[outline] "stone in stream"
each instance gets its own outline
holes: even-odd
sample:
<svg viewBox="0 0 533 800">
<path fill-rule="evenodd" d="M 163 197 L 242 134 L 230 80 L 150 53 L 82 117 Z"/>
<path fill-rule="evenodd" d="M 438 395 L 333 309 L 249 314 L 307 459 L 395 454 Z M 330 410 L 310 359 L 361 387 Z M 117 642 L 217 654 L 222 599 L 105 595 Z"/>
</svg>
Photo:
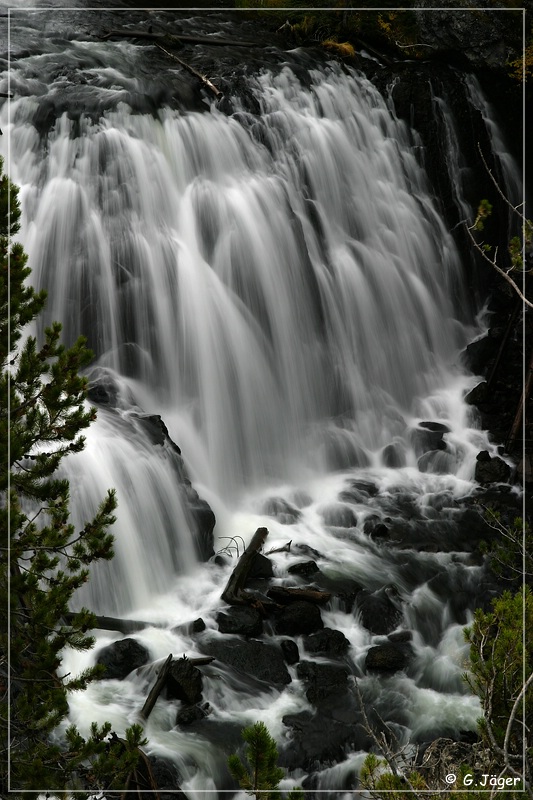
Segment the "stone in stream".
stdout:
<svg viewBox="0 0 533 800">
<path fill-rule="evenodd" d="M 443 438 L 444 434 L 449 432 L 450 428 L 446 425 L 442 423 L 428 421 L 419 423 L 418 427 L 411 430 L 409 434 L 409 438 L 416 455 L 419 457 L 428 452 L 439 450 L 446 450 L 446 444 Z"/>
<path fill-rule="evenodd" d="M 265 501 L 261 509 L 262 513 L 275 518 L 282 524 L 290 525 L 295 523 L 299 520 L 301 513 L 297 508 L 293 506 L 281 497 L 272 497 Z"/>
<path fill-rule="evenodd" d="M 298 562 L 288 567 L 287 572 L 291 574 L 299 575 L 304 577 L 308 577 L 319 572 L 319 568 L 315 561 L 310 560 L 305 562 Z"/>
<path fill-rule="evenodd" d="M 325 526 L 347 528 L 356 527 L 357 523 L 357 517 L 351 506 L 339 503 L 335 504 L 330 504 L 320 509 L 320 510 Z"/>
<path fill-rule="evenodd" d="M 406 460 L 405 449 L 401 443 L 392 443 L 383 448 L 381 455 L 381 459 L 384 466 L 391 468 L 400 468 L 406 465 Z"/>
<path fill-rule="evenodd" d="M 187 705 L 193 705 L 201 701 L 203 688 L 202 681 L 202 674 L 187 658 L 180 658 L 172 663 L 165 685 L 166 689 L 166 695 L 168 699 L 178 699 Z"/>
<path fill-rule="evenodd" d="M 274 620 L 274 627 L 277 634 L 292 636 L 313 633 L 324 627 L 320 611 L 316 604 L 305 601 L 298 601 L 285 606 L 276 613 Z"/>
<path fill-rule="evenodd" d="M 105 672 L 102 679 L 115 679 L 122 680 L 134 670 L 148 663 L 150 659 L 149 651 L 139 642 L 135 639 L 131 638 L 127 638 L 115 642 L 101 649 L 97 654 L 96 663 L 105 666 Z"/>
<path fill-rule="evenodd" d="M 222 633 L 242 635 L 248 637 L 253 637 L 260 636 L 263 630 L 263 624 L 261 616 L 258 611 L 252 608 L 244 606 L 232 606 L 217 614 L 216 619 L 218 626 L 218 630 Z"/>
<path fill-rule="evenodd" d="M 475 480 L 479 483 L 483 484 L 498 483 L 507 483 L 511 475 L 511 468 L 504 460 L 497 456 L 491 457 L 488 451 L 481 451 L 477 457 L 475 473 Z"/>
<path fill-rule="evenodd" d="M 228 638 L 213 638 L 203 644 L 202 648 L 206 654 L 211 655 L 223 663 L 240 672 L 262 681 L 273 684 L 287 684 L 291 682 L 291 678 L 286 666 L 281 649 L 275 645 L 251 639 L 247 640 L 226 637 Z"/>
<path fill-rule="evenodd" d="M 363 626 L 372 633 L 379 635 L 388 634 L 396 628 L 402 619 L 402 612 L 398 606 L 400 601 L 397 592 L 391 587 L 385 587 L 373 593 L 366 590 L 359 592 L 356 598 L 356 609 Z"/>
<path fill-rule="evenodd" d="M 366 671 L 389 672 L 394 672 L 402 670 L 406 668 L 412 658 L 413 652 L 410 643 L 394 642 L 375 646 L 370 648 L 367 653 L 365 661 Z"/>
<path fill-rule="evenodd" d="M 326 627 L 323 629 L 313 634 L 304 637 L 304 646 L 307 652 L 319 654 L 329 658 L 337 658 L 347 653 L 350 645 L 349 641 L 341 631 L 335 630 Z"/>
<path fill-rule="evenodd" d="M 331 695 L 346 692 L 349 672 L 347 667 L 335 664 L 312 662 L 314 661 L 300 661 L 296 668 L 298 678 L 302 680 L 306 686 L 306 696 L 309 701 L 314 704 L 327 698 Z"/>
</svg>

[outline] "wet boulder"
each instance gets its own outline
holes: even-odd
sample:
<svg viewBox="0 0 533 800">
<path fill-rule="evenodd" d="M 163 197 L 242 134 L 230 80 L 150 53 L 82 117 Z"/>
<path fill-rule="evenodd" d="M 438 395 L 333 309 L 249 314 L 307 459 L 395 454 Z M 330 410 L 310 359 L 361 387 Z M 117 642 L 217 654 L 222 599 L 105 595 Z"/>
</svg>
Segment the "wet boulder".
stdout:
<svg viewBox="0 0 533 800">
<path fill-rule="evenodd" d="M 329 658 L 337 658 L 347 653 L 350 645 L 349 641 L 341 631 L 335 630 L 326 627 L 316 633 L 304 637 L 304 646 L 307 652 L 319 654 Z"/>
<path fill-rule="evenodd" d="M 311 560 L 304 562 L 298 562 L 290 566 L 287 571 L 290 574 L 298 575 L 304 577 L 308 577 L 319 572 L 319 568 L 315 561 Z"/>
<path fill-rule="evenodd" d="M 329 696 L 345 692 L 347 688 L 348 682 L 349 671 L 347 667 L 335 664 L 324 663 L 320 663 L 309 661 L 300 661 L 296 668 L 298 678 L 303 681 L 306 686 L 306 696 L 309 701 L 314 704 L 323 700 Z"/>
<path fill-rule="evenodd" d="M 276 645 L 251 639 L 247 640 L 232 638 L 214 638 L 203 645 L 203 650 L 237 671 L 270 684 L 287 684 L 291 682 L 291 678 L 286 666 L 282 652 Z"/>
<path fill-rule="evenodd" d="M 478 405 L 486 402 L 488 395 L 488 385 L 486 381 L 483 381 L 475 386 L 466 394 L 464 399 L 467 404 L 474 405 Z"/>
<path fill-rule="evenodd" d="M 263 624 L 261 616 L 257 610 L 246 606 L 232 606 L 217 614 L 216 619 L 218 625 L 218 629 L 221 633 L 236 634 L 248 637 L 255 637 L 261 635 L 263 630 Z"/>
<path fill-rule="evenodd" d="M 275 518 L 282 524 L 290 525 L 296 523 L 299 519 L 301 515 L 299 509 L 289 503 L 281 497 L 273 497 L 266 500 L 262 507 L 262 513 Z"/>
<path fill-rule="evenodd" d="M 507 483 L 511 475 L 511 469 L 507 463 L 498 456 L 491 457 L 488 451 L 481 451 L 477 457 L 475 473 L 475 480 L 479 483 L 483 484 L 498 483 Z"/>
<path fill-rule="evenodd" d="M 370 648 L 367 653 L 365 661 L 366 671 L 387 672 L 391 673 L 405 669 L 408 665 L 412 658 L 413 652 L 409 643 L 395 642 L 378 645 Z"/>
<path fill-rule="evenodd" d="M 378 494 L 378 487 L 373 483 L 369 481 L 355 479 L 348 481 L 347 488 L 339 493 L 338 498 L 340 501 L 357 504 L 360 503 L 367 503 L 370 498 Z"/>
<path fill-rule="evenodd" d="M 444 434 L 451 430 L 446 424 L 429 421 L 423 421 L 415 428 L 410 431 L 409 438 L 416 455 L 419 457 L 428 452 L 447 449 L 443 438 Z"/>
<path fill-rule="evenodd" d="M 370 750 L 370 739 L 356 717 L 351 722 L 343 722 L 326 715 L 322 711 L 318 713 L 309 711 L 288 715 L 282 718 L 283 724 L 294 734 L 288 744 L 280 750 L 279 765 L 291 770 L 303 769 L 307 772 L 313 772 L 342 761 L 347 751 Z"/>
<path fill-rule="evenodd" d="M 168 699 L 178 699 L 187 705 L 193 705 L 201 701 L 203 688 L 202 681 L 202 673 L 186 658 L 182 658 L 172 662 L 166 681 L 166 695 Z"/>
<path fill-rule="evenodd" d="M 262 554 L 257 552 L 253 554 L 253 557 L 247 575 L 247 581 L 270 579 L 274 574 L 272 561 Z"/>
<path fill-rule="evenodd" d="M 420 472 L 434 474 L 448 474 L 454 472 L 455 460 L 452 454 L 441 449 L 436 449 L 424 453 L 418 460 L 417 464 Z"/>
<path fill-rule="evenodd" d="M 277 634 L 281 635 L 294 636 L 313 633 L 323 628 L 324 626 L 319 608 L 316 604 L 305 601 L 297 601 L 284 607 L 277 612 L 274 619 L 274 627 Z"/>
<path fill-rule="evenodd" d="M 399 443 L 392 443 L 383 448 L 381 455 L 381 459 L 384 466 L 391 468 L 400 468 L 406 465 L 406 459 L 405 448 Z"/>
<path fill-rule="evenodd" d="M 321 513 L 325 526 L 347 528 L 356 527 L 357 523 L 357 517 L 352 508 L 348 505 L 339 503 L 337 504 L 331 504 L 321 509 L 320 513 Z"/>
<path fill-rule="evenodd" d="M 292 665 L 296 663 L 300 660 L 299 652 L 297 644 L 291 639 L 285 639 L 280 642 L 280 647 L 283 654 L 285 660 L 287 664 Z"/>
<path fill-rule="evenodd" d="M 396 590 L 392 587 L 385 587 L 373 593 L 367 590 L 363 590 L 357 594 L 355 606 L 362 625 L 373 634 L 386 635 L 393 631 L 401 621 L 403 615 L 400 607 L 400 601 Z"/>
<path fill-rule="evenodd" d="M 183 726 L 187 726 L 204 719 L 209 715 L 211 709 L 208 702 L 201 705 L 197 703 L 193 705 L 184 705 L 178 710 L 176 718 L 176 725 Z"/>
<path fill-rule="evenodd" d="M 98 652 L 96 662 L 98 664 L 105 665 L 104 679 L 115 679 L 122 680 L 134 670 L 148 663 L 150 659 L 149 651 L 139 642 L 135 639 L 130 638 L 126 638 L 108 645 Z"/>
</svg>

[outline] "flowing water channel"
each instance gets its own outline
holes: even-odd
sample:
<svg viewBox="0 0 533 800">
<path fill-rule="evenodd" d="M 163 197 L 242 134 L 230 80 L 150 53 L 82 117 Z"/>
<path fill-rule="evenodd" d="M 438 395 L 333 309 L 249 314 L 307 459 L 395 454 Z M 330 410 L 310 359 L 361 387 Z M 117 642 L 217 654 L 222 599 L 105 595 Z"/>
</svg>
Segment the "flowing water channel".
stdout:
<svg viewBox="0 0 533 800">
<path fill-rule="evenodd" d="M 459 499 L 472 491 L 475 457 L 480 449 L 493 449 L 462 396 L 478 381 L 461 367 L 459 353 L 480 330 L 469 312 L 460 259 L 420 162 L 421 141 L 363 74 L 331 63 L 307 68 L 304 81 L 299 53 L 247 76 L 247 91 L 256 99 L 256 112 L 235 95 L 230 114 L 206 98 L 204 111 L 184 111 L 164 104 L 151 113 L 132 109 L 131 99 L 147 89 L 141 44 L 97 41 L 74 30 L 76 13 L 46 19 L 47 39 L 41 37 L 42 10 L 12 17 L 10 104 L 1 108 L 2 148 L 11 178 L 20 185 L 23 216 L 21 238 L 28 253 L 33 283 L 48 290 L 46 321 L 61 320 L 67 342 L 84 332 L 96 356 L 90 376 L 115 387 L 115 408 L 100 408 L 84 453 L 69 459 L 73 514 L 81 525 L 111 486 L 117 489 L 116 558 L 97 569 L 81 602 L 97 612 L 150 620 L 155 625 L 135 635 L 155 661 L 173 654 L 202 655 L 202 637 L 219 637 L 215 615 L 224 605 L 219 597 L 236 561 L 200 563 L 167 448 L 155 446 L 136 421 L 138 413 L 160 414 L 182 453 L 194 487 L 216 512 L 215 550 L 248 542 L 258 526 L 269 528 L 268 550 L 292 541 L 291 550 L 272 555 L 275 584 L 302 585 L 286 571 L 311 547 L 322 574 L 332 579 L 354 580 L 372 593 L 393 585 L 402 611 L 398 629 L 412 631 L 414 658 L 409 668 L 384 678 L 364 670 L 366 652 L 385 638 L 367 630 L 358 615 L 331 602 L 322 612 L 324 623 L 350 640 L 346 662 L 366 698 L 394 728 L 401 742 L 420 742 L 474 728 L 480 707 L 461 682 L 466 654 L 462 631 L 473 609 L 482 567 L 455 531 Z M 293 666 L 287 687 L 262 686 L 220 663 L 204 669 L 204 698 L 211 705 L 210 725 L 241 727 L 263 719 L 283 750 L 294 735 L 282 718 L 312 708 Z M 179 767 L 182 789 L 190 796 L 213 798 L 227 785 L 225 746 L 212 735 L 173 724 L 179 701 L 158 703 L 146 726 L 150 752 L 173 760 Z M 127 681 L 100 681 L 71 699 L 72 718 L 84 732 L 92 721 L 110 720 L 119 734 L 135 718 L 147 691 L 147 674 L 133 674 Z M 313 786 L 338 792 L 351 788 L 365 752 L 348 748 L 342 763 L 319 769 Z M 440 423 L 446 448 L 423 447 L 419 422 Z M 377 521 L 404 531 L 393 543 L 381 543 L 367 533 Z M 199 637 L 173 632 L 171 628 L 201 616 L 208 629 Z M 65 654 L 66 672 L 91 664 L 95 654 Z M 293 518 L 265 514 L 273 497 L 298 511 Z M 304 781 L 311 770 L 295 768 L 284 785 Z M 121 636 L 98 633 L 97 649 Z M 58 116 L 43 130 L 43 106 Z M 367 482 L 368 491 L 349 492 L 354 480 Z M 469 87 L 481 104 L 478 86 Z M 78 113 L 89 102 L 92 113 Z"/>
</svg>

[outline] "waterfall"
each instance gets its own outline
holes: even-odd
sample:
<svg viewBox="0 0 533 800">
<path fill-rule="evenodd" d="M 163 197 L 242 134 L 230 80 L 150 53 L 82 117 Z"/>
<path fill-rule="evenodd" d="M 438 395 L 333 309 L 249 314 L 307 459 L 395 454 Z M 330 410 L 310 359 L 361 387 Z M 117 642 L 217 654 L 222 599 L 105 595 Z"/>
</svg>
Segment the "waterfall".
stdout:
<svg viewBox="0 0 533 800">
<path fill-rule="evenodd" d="M 10 176 L 21 185 L 22 234 L 35 286 L 49 290 L 44 325 L 59 318 L 68 342 L 85 333 L 96 356 L 90 376 L 114 387 L 115 408 L 102 408 L 87 435 L 86 451 L 67 460 L 75 523 L 82 524 L 109 486 L 118 489 L 117 558 L 94 572 L 82 600 L 100 613 L 129 613 L 162 624 L 138 634 L 154 659 L 198 649 L 197 641 L 172 628 L 201 615 L 209 630 L 216 627 L 216 612 L 231 565 L 197 563 L 190 522 L 178 490 L 170 447 L 155 447 L 138 421 L 141 413 L 161 414 L 173 440 L 179 444 L 196 489 L 211 503 L 217 517 L 215 550 L 250 537 L 256 527 L 267 524 L 273 547 L 293 541 L 293 550 L 272 555 L 276 581 L 284 582 L 287 568 L 310 546 L 324 575 L 358 581 L 371 592 L 393 583 L 406 607 L 402 624 L 414 631 L 415 667 L 380 684 L 374 677 L 361 676 L 363 689 L 404 741 L 474 726 L 480 709 L 460 683 L 465 648 L 461 632 L 472 607 L 480 571 L 455 535 L 456 499 L 471 491 L 476 452 L 482 447 L 494 451 L 461 398 L 477 380 L 459 366 L 458 354 L 473 335 L 474 325 L 466 326 L 460 258 L 431 195 L 412 130 L 391 113 L 380 93 L 363 74 L 331 64 L 311 71 L 305 87 L 288 65 L 248 79 L 261 111 L 254 113 L 236 97 L 230 114 L 213 105 L 203 113 L 161 109 L 155 114 L 132 113 L 119 86 L 132 82 L 119 57 L 98 91 L 114 102 L 100 117 L 60 115 L 44 138 L 33 127 L 36 99 L 18 96 L 2 111 L 1 126 L 10 141 Z M 288 737 L 281 717 L 309 707 L 299 680 L 289 689 L 256 689 L 224 667 L 205 674 L 205 693 L 218 723 L 248 724 L 262 718 L 277 738 Z M 151 751 L 178 760 L 184 790 L 216 793 L 224 776 L 225 755 L 213 743 L 174 727 L 169 707 L 156 709 L 147 727 Z M 118 731 L 130 722 L 146 686 L 138 674 L 115 690 L 100 682 L 72 701 L 72 719 L 80 725 L 110 719 Z M 334 606 L 323 613 L 326 624 L 348 637 L 354 673 L 360 675 L 367 651 L 376 639 L 354 615 Z M 361 767 L 361 754 L 348 753 L 346 762 L 323 775 L 324 788 L 349 779 Z M 384 548 L 367 534 L 377 520 L 401 531 L 398 548 Z M 441 574 L 462 582 L 464 606 L 433 580 Z M 294 525 L 266 510 L 273 497 L 292 510 Z M 65 666 L 75 673 L 92 655 L 66 653 Z M 98 647 L 117 638 L 101 634 Z M 461 169 L 450 153 L 450 168 Z"/>
</svg>

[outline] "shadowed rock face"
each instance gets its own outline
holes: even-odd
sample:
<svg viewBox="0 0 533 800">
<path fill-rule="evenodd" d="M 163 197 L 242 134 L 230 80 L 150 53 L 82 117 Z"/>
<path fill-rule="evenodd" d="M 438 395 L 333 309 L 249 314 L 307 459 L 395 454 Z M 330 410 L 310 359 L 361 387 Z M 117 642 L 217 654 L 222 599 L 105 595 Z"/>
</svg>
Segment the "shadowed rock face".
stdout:
<svg viewBox="0 0 533 800">
<path fill-rule="evenodd" d="M 472 67 L 479 69 L 505 69 L 508 62 L 519 57 L 521 50 L 521 13 L 517 8 L 516 13 L 496 13 L 489 8 L 481 10 L 478 2 L 466 0 L 461 4 L 462 8 L 458 10 L 456 3 L 445 0 L 439 4 L 439 8 L 435 8 L 432 0 L 416 0 L 416 18 L 420 40 L 438 52 L 455 54 Z"/>
</svg>

